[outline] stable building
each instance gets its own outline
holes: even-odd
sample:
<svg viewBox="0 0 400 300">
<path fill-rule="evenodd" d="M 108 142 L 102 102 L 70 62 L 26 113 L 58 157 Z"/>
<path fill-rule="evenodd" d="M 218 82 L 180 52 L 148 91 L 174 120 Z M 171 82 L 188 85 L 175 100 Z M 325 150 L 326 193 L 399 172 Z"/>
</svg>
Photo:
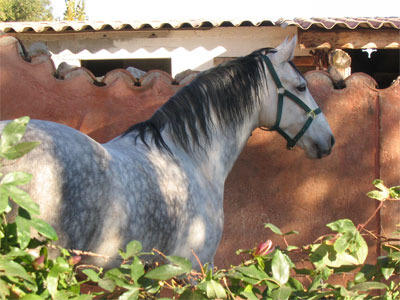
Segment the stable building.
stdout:
<svg viewBox="0 0 400 300">
<path fill-rule="evenodd" d="M 38 42 L 44 43 L 50 52 L 56 68 L 63 62 L 73 66 L 84 67 L 100 78 L 113 69 L 133 67 L 145 71 L 156 69 L 167 72 L 173 77 L 186 70 L 202 71 L 229 59 L 247 54 L 259 48 L 277 46 L 287 37 L 297 34 L 299 39 L 295 62 L 302 71 L 328 68 L 330 59 L 328 54 L 331 50 L 340 49 L 346 52 L 351 59 L 351 63 L 345 61 L 343 67 L 343 78 L 354 72 L 364 72 L 372 76 L 377 82 L 380 88 L 388 87 L 399 74 L 400 40 L 400 17 L 390 18 L 321 18 L 281 20 L 275 21 L 255 19 L 215 20 L 165 20 L 150 22 L 133 21 L 129 22 L 102 22 L 98 21 L 68 22 L 10 22 L 0 23 L 0 31 L 17 38 L 29 49 Z M 342 55 L 335 60 L 339 61 L 344 59 Z"/>
</svg>

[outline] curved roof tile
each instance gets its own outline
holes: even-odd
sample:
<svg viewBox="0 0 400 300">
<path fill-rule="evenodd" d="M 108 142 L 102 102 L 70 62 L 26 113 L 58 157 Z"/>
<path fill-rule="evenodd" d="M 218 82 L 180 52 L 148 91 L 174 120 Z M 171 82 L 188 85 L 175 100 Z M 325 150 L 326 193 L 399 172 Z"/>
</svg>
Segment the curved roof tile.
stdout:
<svg viewBox="0 0 400 300">
<path fill-rule="evenodd" d="M 379 29 L 383 27 L 390 28 L 400 29 L 400 17 L 390 17 L 378 18 L 310 18 L 280 19 L 276 21 L 265 19 L 258 19 L 244 18 L 227 20 L 223 19 L 219 20 L 215 19 L 180 20 L 148 21 L 135 20 L 128 22 L 115 21 L 111 22 L 93 21 L 69 21 L 47 22 L 0 22 L 0 30 L 6 33 L 13 32 L 17 33 L 28 32 L 35 32 L 39 33 L 52 31 L 59 32 L 68 32 L 93 31 L 126 30 L 155 29 L 160 29 L 171 28 L 175 29 L 190 28 L 231 27 L 246 26 L 252 26 L 256 27 L 263 26 L 296 26 L 303 30 L 307 30 L 311 28 L 321 28 L 330 30 L 336 27 L 351 29 L 364 28 Z"/>
<path fill-rule="evenodd" d="M 379 29 L 383 27 L 391 28 L 400 29 L 400 17 L 379 17 L 375 18 L 296 18 L 292 20 L 281 20 L 276 23 L 282 23 L 281 24 L 285 23 L 288 25 L 294 25 L 304 30 L 310 29 L 311 27 L 322 28 L 330 30 L 334 28 L 334 27 L 351 29 L 364 28 Z"/>
</svg>

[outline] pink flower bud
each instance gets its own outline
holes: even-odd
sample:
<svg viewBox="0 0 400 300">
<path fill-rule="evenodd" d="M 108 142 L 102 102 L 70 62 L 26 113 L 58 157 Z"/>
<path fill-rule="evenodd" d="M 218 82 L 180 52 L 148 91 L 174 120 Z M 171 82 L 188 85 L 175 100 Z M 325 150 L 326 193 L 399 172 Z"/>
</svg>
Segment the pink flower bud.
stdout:
<svg viewBox="0 0 400 300">
<path fill-rule="evenodd" d="M 46 256 L 42 255 L 40 256 L 33 261 L 33 266 L 35 270 L 38 270 L 43 268 L 44 267 L 44 263 L 45 257 Z"/>
<path fill-rule="evenodd" d="M 81 260 L 81 256 L 71 256 L 68 260 L 69 265 L 74 266 L 72 265 L 78 264 Z"/>
<path fill-rule="evenodd" d="M 255 256 L 264 256 L 272 252 L 274 249 L 272 246 L 272 241 L 270 240 L 265 241 L 267 242 L 260 243 L 256 249 L 255 250 L 253 254 Z"/>
</svg>

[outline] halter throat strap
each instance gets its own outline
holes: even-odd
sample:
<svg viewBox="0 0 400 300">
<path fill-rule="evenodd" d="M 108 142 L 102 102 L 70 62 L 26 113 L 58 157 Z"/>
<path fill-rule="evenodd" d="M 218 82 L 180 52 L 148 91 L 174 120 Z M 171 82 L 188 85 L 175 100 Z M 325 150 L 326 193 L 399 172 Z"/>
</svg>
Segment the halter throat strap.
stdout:
<svg viewBox="0 0 400 300">
<path fill-rule="evenodd" d="M 284 137 L 287 141 L 287 148 L 291 149 L 295 146 L 298 141 L 304 134 L 310 126 L 312 122 L 319 113 L 321 113 L 321 109 L 319 107 L 313 110 L 298 97 L 283 87 L 278 75 L 275 70 L 271 61 L 265 54 L 263 57 L 267 67 L 277 87 L 278 95 L 278 101 L 277 114 L 275 124 L 268 131 L 276 131 Z M 285 96 L 290 99 L 303 109 L 306 113 L 308 117 L 304 125 L 298 133 L 292 138 L 280 128 L 280 123 L 282 115 L 284 99 Z M 266 130 L 262 126 L 261 129 Z"/>
</svg>

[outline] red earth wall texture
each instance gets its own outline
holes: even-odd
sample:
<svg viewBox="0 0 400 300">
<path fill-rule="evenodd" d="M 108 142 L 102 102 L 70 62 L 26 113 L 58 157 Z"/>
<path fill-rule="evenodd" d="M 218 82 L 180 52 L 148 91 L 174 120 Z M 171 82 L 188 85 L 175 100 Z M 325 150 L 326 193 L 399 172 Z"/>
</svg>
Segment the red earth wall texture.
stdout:
<svg viewBox="0 0 400 300">
<path fill-rule="evenodd" d="M 310 90 L 325 114 L 335 135 L 336 144 L 331 155 L 321 160 L 307 160 L 300 148 L 292 151 L 285 150 L 285 140 L 276 133 L 255 131 L 226 181 L 224 205 L 225 211 L 225 221 L 223 237 L 216 256 L 216 265 L 222 267 L 239 262 L 241 258 L 234 254 L 237 248 L 251 248 L 260 242 L 271 238 L 277 243 L 283 243 L 262 225 L 267 222 L 274 223 L 284 231 L 297 230 L 301 234 L 288 238 L 290 244 L 299 245 L 310 242 L 328 231 L 325 224 L 341 218 L 350 218 L 357 224 L 366 221 L 376 208 L 376 203 L 365 196 L 366 192 L 373 189 L 372 180 L 379 177 L 391 186 L 400 184 L 400 83 L 398 79 L 389 89 L 375 90 L 376 83 L 370 76 L 360 73 L 352 74 L 346 81 L 347 88 L 335 91 L 327 72 L 313 71 L 306 74 Z M 124 70 L 115 70 L 107 74 L 103 81 L 105 85 L 100 87 L 93 84 L 93 74 L 81 68 L 73 70 L 62 80 L 54 78 L 55 69 L 52 60 L 43 55 L 33 56 L 31 62 L 25 61 L 18 52 L 18 41 L 4 35 L 0 40 L 0 116 L 2 120 L 28 115 L 32 118 L 49 120 L 65 124 L 80 130 L 100 142 L 105 142 L 119 135 L 131 125 L 149 118 L 153 112 L 182 86 L 172 84 L 173 79 L 167 74 L 160 71 L 149 72 L 142 81 L 142 86 L 136 88 L 134 78 Z M 400 223 L 400 206 L 396 203 L 389 203 L 367 227 L 370 231 L 390 233 L 394 230 L 394 225 Z M 377 256 L 376 247 L 370 246 L 371 260 Z"/>
</svg>

